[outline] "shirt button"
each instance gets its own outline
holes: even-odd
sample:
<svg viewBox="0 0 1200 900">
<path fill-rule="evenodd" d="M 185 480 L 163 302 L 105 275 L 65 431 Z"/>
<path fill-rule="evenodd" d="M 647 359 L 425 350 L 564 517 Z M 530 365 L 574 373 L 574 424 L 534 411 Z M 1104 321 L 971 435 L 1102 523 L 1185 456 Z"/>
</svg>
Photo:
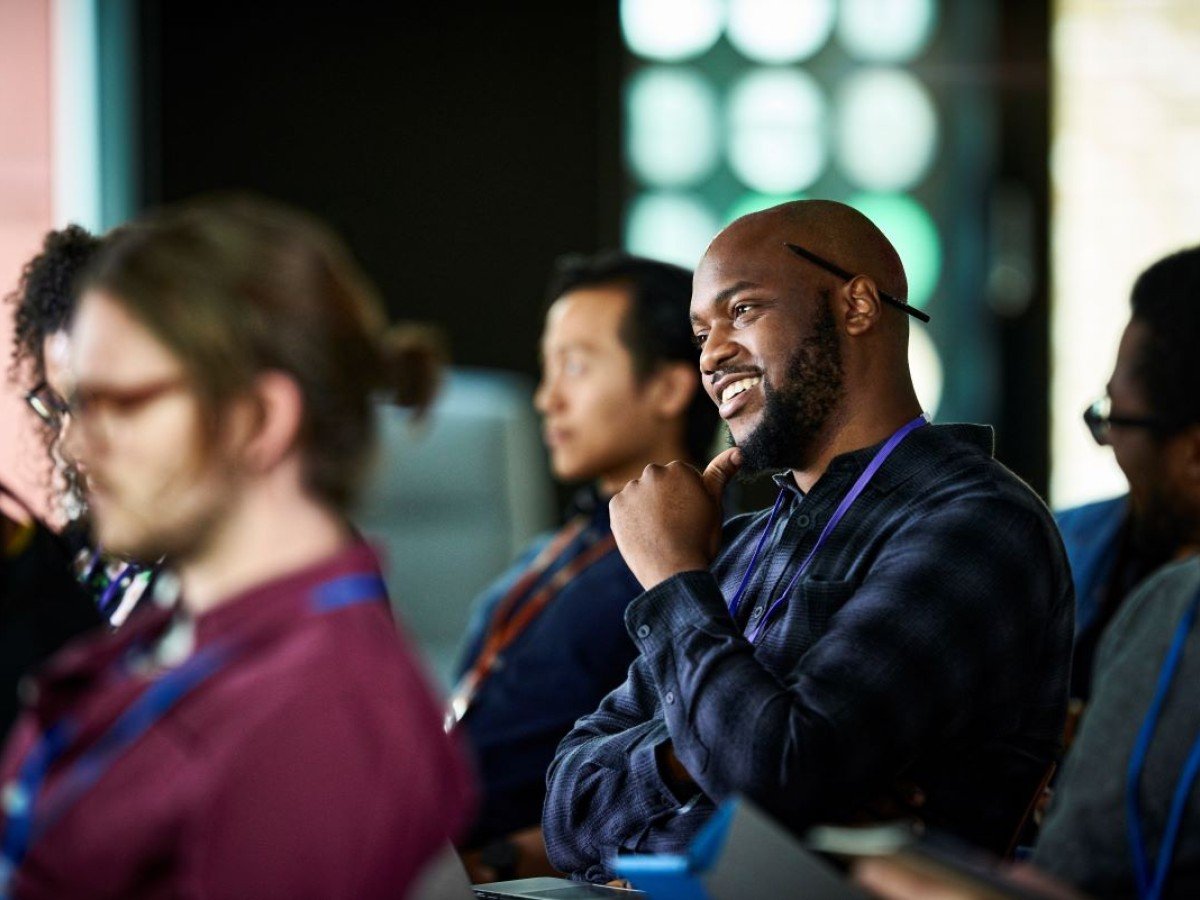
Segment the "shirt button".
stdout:
<svg viewBox="0 0 1200 900">
<path fill-rule="evenodd" d="M 640 638 L 644 638 L 648 637 L 651 631 L 650 627 L 644 624 L 638 627 L 636 634 Z"/>
<path fill-rule="evenodd" d="M 667 705 L 673 704 L 675 700 L 675 696 L 673 692 L 669 691 L 665 695 L 664 699 Z"/>
<path fill-rule="evenodd" d="M 797 519 L 797 524 L 801 527 L 805 528 L 809 526 L 810 522 L 810 517 L 806 514 L 801 514 Z"/>
<path fill-rule="evenodd" d="M 764 610 L 761 605 L 754 608 L 751 615 L 751 619 L 757 619 L 763 614 Z"/>
</svg>

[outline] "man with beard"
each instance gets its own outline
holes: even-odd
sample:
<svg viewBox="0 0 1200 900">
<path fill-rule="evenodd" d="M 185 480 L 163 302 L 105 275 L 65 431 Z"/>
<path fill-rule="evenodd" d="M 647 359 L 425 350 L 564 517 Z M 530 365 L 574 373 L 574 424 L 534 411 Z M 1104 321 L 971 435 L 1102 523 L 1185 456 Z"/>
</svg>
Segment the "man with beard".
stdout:
<svg viewBox="0 0 1200 900">
<path fill-rule="evenodd" d="M 1104 397 L 1088 408 L 1083 417 L 1098 444 L 1110 446 L 1130 486 L 1126 495 L 1060 512 L 1059 522 L 1074 577 L 1077 602 L 1075 648 L 1070 691 L 1077 711 L 1089 700 L 1095 655 L 1102 636 L 1124 601 L 1144 579 L 1177 554 L 1195 526 L 1177 484 L 1179 474 L 1166 467 L 1174 445 L 1187 428 L 1200 422 L 1200 407 L 1195 390 L 1195 333 L 1179 325 L 1195 302 L 1200 278 L 1200 248 L 1191 248 L 1159 261 L 1140 276 L 1131 292 L 1132 317 L 1123 334 L 1113 372 Z"/>
<path fill-rule="evenodd" d="M 85 466 L 94 525 L 101 544 L 129 558 L 170 557 L 178 594 L 171 607 L 168 580 L 161 581 L 151 608 L 118 631 L 73 644 L 51 660 L 22 693 L 26 706 L 0 761 L 0 897 L 220 897 L 363 898 L 404 896 L 428 862 L 464 829 L 472 807 L 470 779 L 456 749 L 442 733 L 440 714 L 415 656 L 395 627 L 376 559 L 347 519 L 374 449 L 373 397 L 417 378 L 397 364 L 378 297 L 341 242 L 317 221 L 268 201 L 226 196 L 143 218 L 107 244 L 87 276 L 71 330 L 68 454 Z"/>
<path fill-rule="evenodd" d="M 717 457 L 702 475 L 686 465 L 650 466 L 612 501 L 613 530 L 620 550 L 646 592 L 629 605 L 625 622 L 640 651 L 626 681 L 564 739 L 549 774 L 544 826 L 551 863 L 589 881 L 611 878 L 611 857 L 624 852 L 680 852 L 723 799 L 742 793 L 796 831 L 820 821 L 865 822 L 905 813 L 1004 853 L 1057 752 L 1066 707 L 1073 601 L 1066 561 L 1050 514 L 1029 488 L 993 459 L 990 428 L 927 425 L 912 386 L 907 360 L 908 313 L 904 267 L 887 238 L 859 212 L 830 201 L 798 201 L 739 219 L 713 240 L 694 277 L 691 310 L 703 381 L 738 445 Z M 720 488 L 742 468 L 784 470 L 774 509 L 733 519 L 721 530 Z"/>
</svg>

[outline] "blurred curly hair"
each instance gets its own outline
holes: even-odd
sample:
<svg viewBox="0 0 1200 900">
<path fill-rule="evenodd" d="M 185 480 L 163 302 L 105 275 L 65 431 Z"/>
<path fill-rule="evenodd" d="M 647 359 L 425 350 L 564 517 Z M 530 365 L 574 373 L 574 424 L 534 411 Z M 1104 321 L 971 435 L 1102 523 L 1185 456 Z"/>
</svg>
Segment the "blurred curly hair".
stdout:
<svg viewBox="0 0 1200 900">
<path fill-rule="evenodd" d="M 82 274 L 96 256 L 102 241 L 80 226 L 73 224 L 46 234 L 40 252 L 25 265 L 16 289 L 5 298 L 5 303 L 14 307 L 14 336 L 8 372 L 9 381 L 28 391 L 45 380 L 44 340 L 67 327 L 75 308 Z M 48 454 L 49 467 L 46 484 L 48 506 L 59 513 L 66 522 L 81 520 L 86 514 L 86 504 L 82 477 L 75 465 L 56 456 L 53 449 L 57 434 L 48 426 L 39 422 L 39 432 Z"/>
<path fill-rule="evenodd" d="M 24 268 L 16 289 L 6 297 L 6 302 L 14 306 L 14 339 L 8 376 L 14 382 L 28 381 L 30 387 L 44 379 L 45 371 L 43 348 L 44 339 L 67 326 L 77 301 L 77 286 L 82 272 L 94 258 L 102 241 L 80 226 L 73 224 L 61 229 L 48 232 L 43 242 L 41 252 L 30 260 Z"/>
</svg>

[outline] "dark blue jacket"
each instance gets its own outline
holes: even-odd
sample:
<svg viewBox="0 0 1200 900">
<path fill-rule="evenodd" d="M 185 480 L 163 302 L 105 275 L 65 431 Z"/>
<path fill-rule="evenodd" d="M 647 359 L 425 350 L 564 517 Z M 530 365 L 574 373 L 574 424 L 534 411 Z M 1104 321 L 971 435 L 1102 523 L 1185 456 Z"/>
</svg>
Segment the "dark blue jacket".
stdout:
<svg viewBox="0 0 1200 900">
<path fill-rule="evenodd" d="M 595 710 L 605 695 L 622 682 L 637 651 L 624 629 L 624 610 L 641 588 L 615 547 L 572 579 L 501 656 L 501 667 L 485 680 L 461 724 L 474 751 L 483 788 L 483 804 L 476 828 L 465 845 L 475 846 L 540 822 L 546 787 L 546 773 L 558 744 L 578 718 Z M 459 677 L 476 661 L 498 604 L 554 536 L 546 535 L 535 540 L 507 572 L 482 593 L 469 627 L 466 649 L 455 674 Z M 561 552 L 520 603 L 595 541 L 611 534 L 607 502 L 590 491 L 577 496 L 572 512 L 590 517 L 586 529 Z"/>
<path fill-rule="evenodd" d="M 1120 599 L 1111 596 L 1114 568 L 1119 557 L 1129 510 L 1128 494 L 1118 497 L 1068 509 L 1055 514 L 1067 554 L 1075 587 L 1076 605 L 1074 648 L 1071 683 L 1071 697 L 1086 701 L 1090 695 L 1094 657 L 1103 632 L 1118 608 Z"/>
<path fill-rule="evenodd" d="M 794 491 L 749 583 L 739 621 L 732 620 L 726 604 L 743 578 L 768 513 L 740 517 L 727 524 L 724 547 L 710 571 L 681 572 L 631 602 L 625 620 L 641 651 L 626 681 L 563 740 L 551 770 L 543 824 L 550 861 L 561 870 L 595 882 L 612 876 L 611 857 L 622 852 L 682 852 L 721 800 L 743 793 L 796 831 L 820 821 L 858 822 L 893 801 L 903 783 L 919 785 L 926 797 L 918 812 L 926 822 L 1003 853 L 1057 750 L 1065 718 L 1074 604 L 1067 562 L 1050 513 L 1030 489 L 993 459 L 991 430 L 974 426 L 932 426 L 915 430 L 892 454 L 837 527 L 757 646 L 743 636 L 759 609 L 779 594 L 877 447 L 837 456 L 806 496 Z M 694 796 L 682 796 L 659 768 L 660 749 L 668 742 L 697 784 Z"/>
<path fill-rule="evenodd" d="M 1075 587 L 1076 605 L 1075 632 L 1077 636 L 1093 627 L 1104 603 L 1105 595 L 1117 553 L 1117 545 L 1128 511 L 1128 494 L 1118 497 L 1084 505 L 1058 512 L 1056 518 L 1068 557 Z"/>
</svg>

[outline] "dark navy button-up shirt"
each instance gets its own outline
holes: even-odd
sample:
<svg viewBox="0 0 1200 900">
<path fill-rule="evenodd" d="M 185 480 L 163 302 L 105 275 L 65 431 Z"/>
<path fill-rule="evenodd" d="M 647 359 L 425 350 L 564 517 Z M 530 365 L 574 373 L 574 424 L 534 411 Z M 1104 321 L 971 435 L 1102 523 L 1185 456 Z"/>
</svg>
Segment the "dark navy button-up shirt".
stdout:
<svg viewBox="0 0 1200 900">
<path fill-rule="evenodd" d="M 931 426 L 915 430 L 891 455 L 834 531 L 756 646 L 744 634 L 787 584 L 843 496 L 879 448 L 874 446 L 837 457 L 806 496 L 792 486 L 741 603 L 742 621 L 732 621 L 727 605 L 740 583 L 769 515 L 764 511 L 728 521 L 722 551 L 710 571 L 685 572 L 661 583 L 631 603 L 625 619 L 641 651 L 625 682 L 563 740 L 550 771 L 543 824 L 551 860 L 558 868 L 593 881 L 610 877 L 612 856 L 625 852 L 680 852 L 721 800 L 742 792 L 797 831 L 818 821 L 855 821 L 894 814 L 895 799 L 915 784 L 926 797 L 918 812 L 926 822 L 1003 852 L 1044 774 L 1057 755 L 1066 707 L 1073 621 L 1073 591 L 1062 545 L 1049 512 L 1028 487 L 992 458 L 990 429 L 977 426 Z M 700 788 L 694 797 L 677 796 L 658 768 L 659 750 L 667 741 Z"/>
<path fill-rule="evenodd" d="M 484 790 L 482 812 L 467 845 L 474 846 L 540 822 L 545 794 L 546 773 L 557 746 L 579 717 L 596 709 L 603 697 L 622 682 L 637 651 L 625 630 L 624 610 L 642 590 L 615 547 L 572 578 L 500 656 L 498 668 L 485 678 L 461 725 L 475 753 Z M 510 569 L 481 596 L 469 628 L 466 650 L 458 668 L 458 677 L 476 662 L 497 606 L 554 536 L 548 535 L 533 542 Z M 576 498 L 570 516 L 588 515 L 586 528 L 562 550 L 513 610 L 513 615 L 546 582 L 596 542 L 611 534 L 607 501 L 589 489 Z"/>
</svg>

